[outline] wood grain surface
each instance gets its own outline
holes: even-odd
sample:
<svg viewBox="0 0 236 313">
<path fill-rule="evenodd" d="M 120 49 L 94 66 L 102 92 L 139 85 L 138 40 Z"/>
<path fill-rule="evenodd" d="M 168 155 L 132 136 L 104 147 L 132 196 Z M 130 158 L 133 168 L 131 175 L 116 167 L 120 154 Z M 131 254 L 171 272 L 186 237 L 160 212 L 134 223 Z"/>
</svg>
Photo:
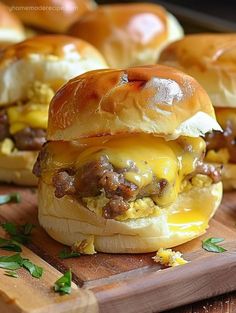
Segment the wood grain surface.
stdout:
<svg viewBox="0 0 236 313">
<path fill-rule="evenodd" d="M 34 279 L 26 271 L 19 270 L 20 279 L 16 279 L 3 275 L 4 271 L 0 269 L 0 312 L 6 313 L 19 312 L 63 312 L 67 313 L 74 312 L 103 312 L 107 313 L 114 312 L 130 313 L 135 312 L 158 312 L 179 307 L 169 312 L 175 313 L 198 312 L 225 312 L 236 313 L 236 294 L 232 293 L 224 296 L 219 296 L 213 300 L 207 300 L 180 308 L 181 306 L 224 293 L 236 290 L 236 193 L 227 193 L 221 206 L 213 220 L 207 234 L 175 249 L 184 253 L 185 258 L 191 262 L 186 265 L 167 269 L 163 269 L 152 260 L 153 253 L 149 254 L 129 255 L 116 255 L 99 253 L 93 256 L 83 256 L 71 259 L 62 260 L 57 256 L 64 246 L 49 237 L 39 225 L 37 219 L 37 208 L 36 191 L 32 189 L 21 188 L 6 186 L 0 186 L 0 194 L 16 191 L 22 195 L 22 203 L 0 206 L 0 221 L 10 221 L 20 224 L 28 222 L 37 225 L 32 234 L 32 242 L 23 249 L 23 256 L 28 258 L 44 268 L 45 273 L 40 280 Z M 72 268 L 74 285 L 71 295 L 65 296 L 59 296 L 52 291 L 52 285 L 61 274 L 69 268 Z M 201 240 L 210 236 L 226 238 L 224 244 L 228 251 L 221 254 L 209 253 L 201 248 Z M 4 230 L 0 230 L 0 236 L 4 236 Z M 1 251 L 1 255 L 8 253 Z"/>
</svg>

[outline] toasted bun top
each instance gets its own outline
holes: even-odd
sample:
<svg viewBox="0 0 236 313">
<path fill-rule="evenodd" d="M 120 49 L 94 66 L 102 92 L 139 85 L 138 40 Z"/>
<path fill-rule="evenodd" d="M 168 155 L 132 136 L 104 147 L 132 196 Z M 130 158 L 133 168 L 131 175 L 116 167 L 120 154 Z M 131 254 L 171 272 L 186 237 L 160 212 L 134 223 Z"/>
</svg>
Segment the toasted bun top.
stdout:
<svg viewBox="0 0 236 313">
<path fill-rule="evenodd" d="M 211 99 L 214 106 L 232 107 L 236 107 L 236 34 L 200 34 L 198 35 L 189 35 L 180 40 L 169 45 L 160 55 L 159 63 L 174 66 L 184 71 L 198 80 L 207 91 Z"/>
<path fill-rule="evenodd" d="M 57 89 L 71 78 L 90 70 L 103 68 L 107 67 L 105 60 L 97 50 L 87 42 L 72 37 L 60 35 L 50 35 L 46 36 L 37 36 L 26 40 L 22 42 L 8 47 L 0 52 L 0 105 L 4 105 L 25 99 L 29 86 L 36 80 L 44 83 L 48 83 L 52 88 Z"/>
<path fill-rule="evenodd" d="M 6 42 L 4 43 L 11 42 L 17 42 L 23 40 L 25 37 L 24 30 L 22 25 L 19 19 L 11 12 L 9 7 L 6 6 L 0 2 L 0 42 Z"/>
<path fill-rule="evenodd" d="M 29 0 L 4 0 L 5 3 L 15 8 L 14 12 L 25 24 L 45 30 L 49 32 L 63 33 L 67 31 L 68 27 L 82 16 L 86 12 L 93 9 L 96 5 L 93 0 L 39 0 L 35 1 Z"/>
<path fill-rule="evenodd" d="M 134 67 L 126 70 L 99 70 L 86 73 L 71 80 L 59 90 L 51 102 L 49 111 L 48 140 L 75 140 L 82 138 L 107 135 L 111 134 L 144 132 L 172 138 L 176 138 L 181 135 L 197 137 L 213 129 L 221 130 L 215 119 L 214 111 L 209 98 L 200 85 L 191 77 L 177 70 L 164 66 L 152 66 Z"/>
<path fill-rule="evenodd" d="M 155 63 L 161 48 L 168 42 L 181 38 L 183 34 L 183 30 L 175 18 L 165 11 L 163 7 L 154 4 L 137 3 L 133 4 L 121 4 L 100 6 L 95 10 L 87 13 L 70 28 L 69 34 L 88 41 L 94 45 L 105 57 L 108 63 L 112 67 L 124 67 L 149 64 Z"/>
</svg>

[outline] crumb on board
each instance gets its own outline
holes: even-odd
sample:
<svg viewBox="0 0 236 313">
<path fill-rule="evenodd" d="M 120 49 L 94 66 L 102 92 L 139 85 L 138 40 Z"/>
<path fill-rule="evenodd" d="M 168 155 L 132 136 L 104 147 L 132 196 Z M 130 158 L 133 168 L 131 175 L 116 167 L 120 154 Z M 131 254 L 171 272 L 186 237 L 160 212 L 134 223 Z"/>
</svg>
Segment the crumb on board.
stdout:
<svg viewBox="0 0 236 313">
<path fill-rule="evenodd" d="M 171 249 L 166 249 L 160 248 L 156 253 L 156 254 L 153 258 L 154 261 L 161 264 L 162 265 L 170 267 L 174 267 L 179 265 L 183 265 L 189 262 L 182 257 L 182 253 L 178 251 L 174 251 Z"/>
</svg>

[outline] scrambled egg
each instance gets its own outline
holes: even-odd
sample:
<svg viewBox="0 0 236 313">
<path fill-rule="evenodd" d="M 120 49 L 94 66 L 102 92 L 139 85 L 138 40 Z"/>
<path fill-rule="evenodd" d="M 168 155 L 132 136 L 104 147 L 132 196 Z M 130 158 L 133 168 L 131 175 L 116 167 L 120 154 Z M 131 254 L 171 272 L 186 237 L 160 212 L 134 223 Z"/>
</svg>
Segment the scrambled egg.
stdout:
<svg viewBox="0 0 236 313">
<path fill-rule="evenodd" d="M 229 162 L 229 158 L 230 156 L 227 148 L 222 148 L 217 151 L 213 150 L 209 150 L 206 155 L 206 161 L 212 163 L 220 163 L 227 164 Z"/>
<path fill-rule="evenodd" d="M 150 216 L 158 216 L 160 213 L 160 209 L 149 196 L 144 198 L 135 200 L 136 201 L 129 202 L 129 208 L 126 212 L 119 216 L 115 218 L 116 220 L 123 221 L 129 219 L 145 217 Z M 104 191 L 102 194 L 96 197 L 89 197 L 83 198 L 83 200 L 88 208 L 89 209 L 94 212 L 99 216 L 102 216 L 102 209 L 109 201 L 109 199 L 105 197 Z"/>
<path fill-rule="evenodd" d="M 152 198 L 148 197 L 144 197 L 144 198 L 129 202 L 129 209 L 123 214 L 116 217 L 115 220 L 122 221 L 129 219 L 133 219 L 145 217 L 150 216 L 159 216 L 162 209 L 154 202 Z M 105 195 L 104 190 L 99 196 L 93 197 L 83 197 L 83 201 L 86 205 L 88 209 L 95 213 L 99 216 L 102 216 L 103 211 L 103 207 L 110 201 Z M 199 188 L 210 186 L 212 183 L 212 179 L 206 175 L 198 174 L 192 178 L 191 181 L 187 180 L 184 180 L 181 185 L 180 192 L 186 192 L 190 190 L 194 187 L 201 187 Z"/>
<path fill-rule="evenodd" d="M 14 145 L 13 141 L 9 138 L 5 138 L 1 143 L 0 141 L 0 154 L 4 155 L 8 155 L 11 154 L 14 149 Z"/>
<path fill-rule="evenodd" d="M 182 254 L 178 251 L 176 251 L 176 252 L 171 249 L 165 249 L 161 248 L 157 251 L 156 256 L 153 257 L 154 261 L 161 264 L 162 265 L 170 267 L 174 267 L 179 265 L 183 265 L 189 262 L 182 257 Z"/>
<path fill-rule="evenodd" d="M 49 103 L 54 95 L 54 91 L 46 84 L 44 84 L 38 81 L 35 81 L 27 93 L 27 101 L 24 103 L 19 103 L 16 105 L 8 108 L 7 112 L 9 120 L 10 126 L 10 133 L 13 134 L 27 127 L 47 129 Z"/>
<path fill-rule="evenodd" d="M 77 252 L 82 254 L 86 254 L 91 255 L 96 253 L 95 249 L 94 248 L 94 236 L 89 236 L 88 238 L 83 240 L 79 240 L 74 243 L 72 247 L 72 251 Z"/>
</svg>

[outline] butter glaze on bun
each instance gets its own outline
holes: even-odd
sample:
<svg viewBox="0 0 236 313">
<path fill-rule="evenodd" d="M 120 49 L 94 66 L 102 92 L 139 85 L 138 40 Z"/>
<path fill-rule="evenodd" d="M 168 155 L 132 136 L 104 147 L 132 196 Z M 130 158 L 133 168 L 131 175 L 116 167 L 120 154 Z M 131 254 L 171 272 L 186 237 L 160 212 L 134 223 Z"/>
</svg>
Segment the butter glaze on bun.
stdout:
<svg viewBox="0 0 236 313">
<path fill-rule="evenodd" d="M 181 38 L 183 34 L 182 28 L 176 19 L 162 7 L 154 4 L 137 3 L 133 4 L 124 4 L 106 5 L 100 6 L 95 10 L 87 13 L 73 25 L 69 30 L 69 34 L 88 41 L 96 47 L 105 57 L 110 67 L 117 68 L 123 68 L 131 66 L 150 64 L 154 64 L 162 48 L 171 41 Z"/>
<path fill-rule="evenodd" d="M 159 59 L 159 63 L 175 67 L 187 73 L 197 79 L 207 92 L 214 106 L 219 107 L 236 107 L 236 34 L 198 34 L 196 35 L 187 35 L 182 39 L 172 43 L 162 51 Z"/>
<path fill-rule="evenodd" d="M 80 39 L 62 35 L 46 35 L 44 36 L 37 36 L 26 40 L 18 44 L 11 46 L 0 52 L 0 105 L 6 105 L 26 98 L 29 87 L 33 81 L 38 81 L 47 83 L 56 90 L 71 78 L 85 72 L 93 69 L 106 68 L 107 64 L 101 54 L 90 44 Z"/>
<path fill-rule="evenodd" d="M 93 9 L 96 7 L 96 3 L 92 0 L 33 0 L 35 1 L 27 0 L 4 0 L 4 2 L 10 6 L 18 8 L 14 12 L 21 20 L 25 24 L 31 26 L 50 32 L 61 33 L 65 33 L 70 25 L 80 18 L 84 13 Z"/>
<path fill-rule="evenodd" d="M 221 130 L 215 119 L 214 111 L 207 93 L 193 78 L 175 69 L 165 66 L 145 66 L 122 70 L 111 70 L 113 69 L 91 71 L 72 79 L 57 92 L 50 105 L 47 140 L 74 140 L 96 136 L 111 135 L 126 133 L 144 133 L 157 134 L 170 139 L 174 139 L 180 136 L 199 137 L 212 130 Z"/>
<path fill-rule="evenodd" d="M 25 35 L 23 26 L 18 18 L 10 11 L 10 7 L 5 6 L 4 4 L 0 3 L 0 43 L 1 47 L 6 46 L 11 43 L 13 43 L 21 41 L 25 39 Z"/>
</svg>

